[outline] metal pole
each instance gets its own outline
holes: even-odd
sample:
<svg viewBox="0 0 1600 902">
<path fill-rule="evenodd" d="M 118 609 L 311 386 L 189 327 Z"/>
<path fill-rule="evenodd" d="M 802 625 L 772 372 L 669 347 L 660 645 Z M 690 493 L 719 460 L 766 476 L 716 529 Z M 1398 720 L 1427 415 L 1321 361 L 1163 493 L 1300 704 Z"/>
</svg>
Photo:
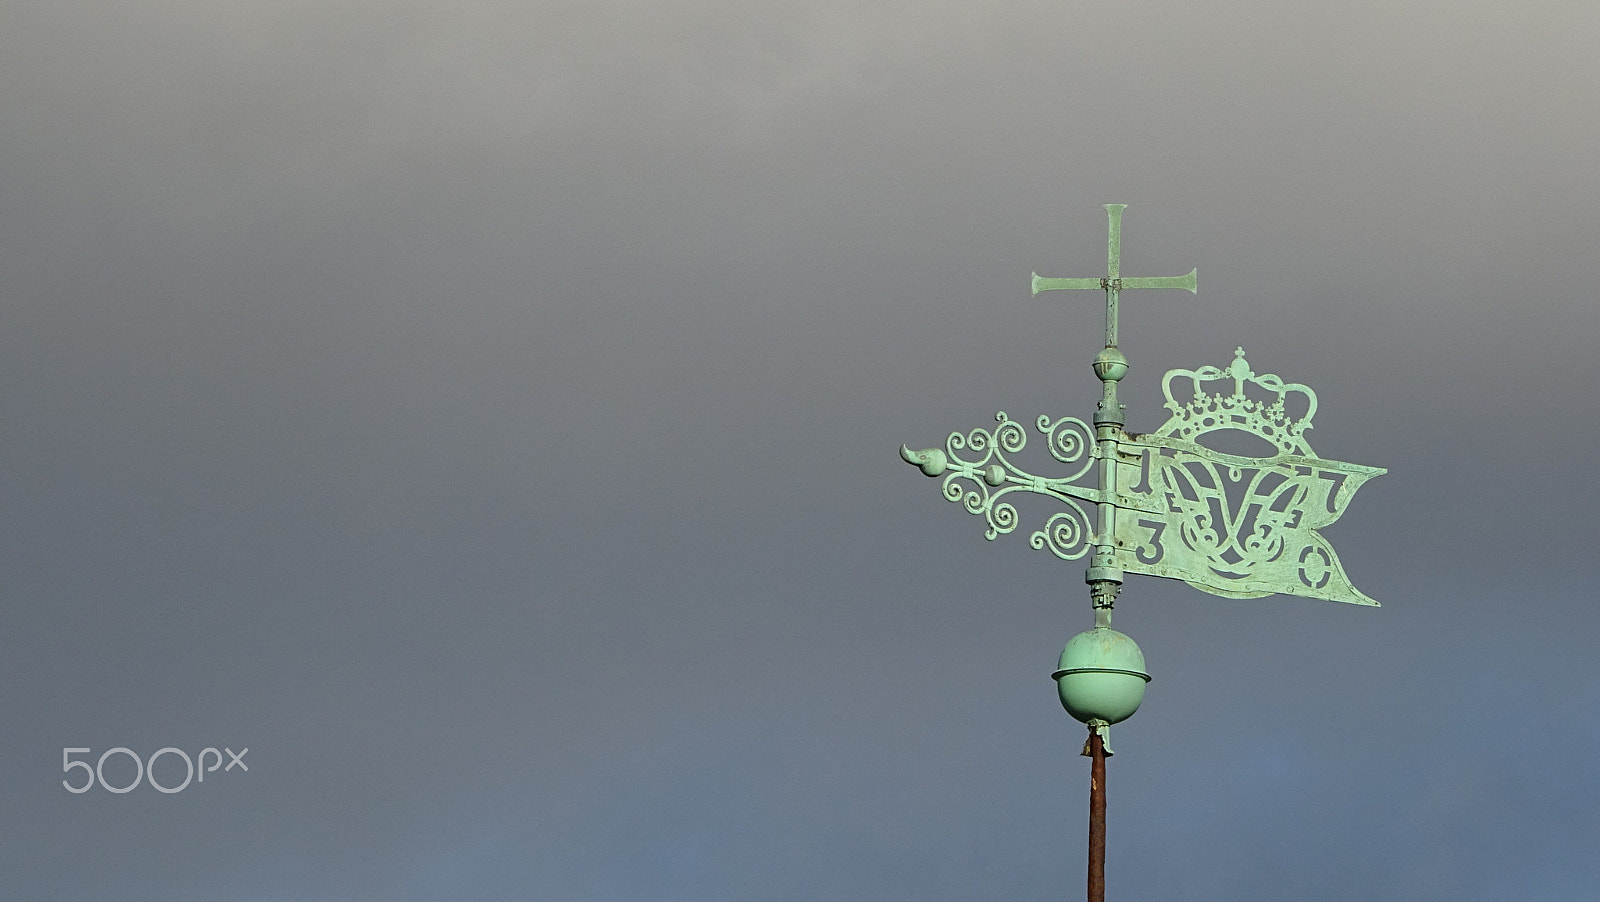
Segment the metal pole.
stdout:
<svg viewBox="0 0 1600 902">
<path fill-rule="evenodd" d="M 1104 742 L 1097 728 L 1090 726 L 1089 750 L 1092 761 L 1089 830 L 1089 857 L 1087 877 L 1087 902 L 1105 902 L 1105 878 L 1104 871 L 1105 859 L 1106 779 Z"/>
</svg>

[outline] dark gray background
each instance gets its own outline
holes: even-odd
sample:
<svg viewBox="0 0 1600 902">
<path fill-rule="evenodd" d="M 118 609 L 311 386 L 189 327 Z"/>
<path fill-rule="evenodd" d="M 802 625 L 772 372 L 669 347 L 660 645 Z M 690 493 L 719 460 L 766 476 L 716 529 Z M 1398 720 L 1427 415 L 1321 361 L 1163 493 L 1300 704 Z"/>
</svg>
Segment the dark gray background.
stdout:
<svg viewBox="0 0 1600 902">
<path fill-rule="evenodd" d="M 1140 715 L 1113 731 L 1109 875 L 1125 899 L 1592 900 L 1600 889 L 1600 731 L 1594 531 L 1600 197 L 1599 12 L 1591 3 L 899 2 L 48 2 L 8 3 L 0 38 L 0 763 L 1 897 L 46 900 L 946 900 L 1074 898 L 1082 884 L 1088 765 L 1048 678 L 1062 643 L 1091 622 L 1080 567 L 1028 549 L 1024 534 L 996 542 L 894 453 L 1010 414 L 1090 415 L 1102 308 L 1092 292 L 1029 296 L 1027 275 L 1100 275 L 1107 201 L 1125 202 L 1125 273 L 1200 273 L 1200 293 L 1134 292 L 1123 305 L 1130 430 L 1159 426 L 1162 370 L 1225 363 L 1242 344 L 1256 368 L 1318 389 L 1317 451 L 1386 468 L 1327 534 L 1378 610 L 1285 597 L 1233 602 L 1145 576 L 1130 578 L 1116 620 L 1142 644 L 1155 677 Z M 173 794 L 64 790 L 60 749 L 249 747 L 248 765 Z"/>
</svg>

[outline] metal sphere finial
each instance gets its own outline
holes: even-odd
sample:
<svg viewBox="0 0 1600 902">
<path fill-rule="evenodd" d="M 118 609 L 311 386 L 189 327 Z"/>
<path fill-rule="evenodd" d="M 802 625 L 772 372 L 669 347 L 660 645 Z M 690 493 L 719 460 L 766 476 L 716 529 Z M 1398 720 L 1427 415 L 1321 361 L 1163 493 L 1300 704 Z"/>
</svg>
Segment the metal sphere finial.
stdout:
<svg viewBox="0 0 1600 902">
<path fill-rule="evenodd" d="M 1107 627 L 1097 627 L 1073 637 L 1066 645 L 1060 657 L 1059 668 L 1051 675 L 1057 682 L 1061 703 L 1071 716 L 1083 723 L 1100 721 L 1108 725 L 1118 723 L 1131 717 L 1139 708 L 1151 677 L 1145 670 L 1144 656 L 1136 643 L 1127 635 Z"/>
<path fill-rule="evenodd" d="M 1106 347 L 1098 353 L 1093 362 L 1093 367 L 1096 374 L 1102 381 L 1114 382 L 1122 380 L 1128 369 L 1128 363 L 1126 358 L 1117 347 Z"/>
</svg>

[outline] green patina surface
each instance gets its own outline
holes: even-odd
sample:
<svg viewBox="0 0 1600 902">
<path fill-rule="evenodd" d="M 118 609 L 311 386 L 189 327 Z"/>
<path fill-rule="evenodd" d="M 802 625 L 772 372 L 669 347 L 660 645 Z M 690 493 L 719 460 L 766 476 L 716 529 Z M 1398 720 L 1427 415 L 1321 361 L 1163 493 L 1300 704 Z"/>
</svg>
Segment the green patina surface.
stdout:
<svg viewBox="0 0 1600 902">
<path fill-rule="evenodd" d="M 1196 288 L 1196 271 L 1179 277 L 1122 278 L 1119 269 L 1122 204 L 1106 205 L 1109 217 L 1108 274 L 1105 279 L 1033 279 L 1033 290 L 1096 288 L 1106 291 L 1106 348 L 1094 361 L 1105 391 L 1092 425 L 1074 417 L 1039 417 L 1033 425 L 1065 475 L 1037 476 L 1012 462 L 1027 444 L 1028 430 L 1001 411 L 996 426 L 949 434 L 943 449 L 901 450 L 902 457 L 931 477 L 943 476 L 943 496 L 986 520 L 989 540 L 1016 530 L 1020 518 L 1014 502 L 1024 495 L 1046 496 L 1063 506 L 1028 535 L 1031 546 L 1070 561 L 1090 556 L 1089 582 L 1119 585 L 1125 572 L 1179 579 L 1209 593 L 1241 599 L 1278 593 L 1367 605 L 1378 603 L 1352 586 L 1335 552 L 1318 530 L 1338 520 L 1359 486 L 1385 469 L 1317 458 L 1306 439 L 1318 402 L 1310 387 L 1253 371 L 1240 348 L 1228 365 L 1169 370 L 1162 379 L 1169 419 L 1150 435 L 1128 434 L 1115 390 L 1128 365 L 1116 345 L 1119 290 L 1135 288 Z M 1200 439 L 1230 430 L 1256 437 L 1271 449 L 1260 457 L 1226 453 L 1203 445 Z M 1098 480 L 1084 484 L 1093 469 Z"/>
</svg>

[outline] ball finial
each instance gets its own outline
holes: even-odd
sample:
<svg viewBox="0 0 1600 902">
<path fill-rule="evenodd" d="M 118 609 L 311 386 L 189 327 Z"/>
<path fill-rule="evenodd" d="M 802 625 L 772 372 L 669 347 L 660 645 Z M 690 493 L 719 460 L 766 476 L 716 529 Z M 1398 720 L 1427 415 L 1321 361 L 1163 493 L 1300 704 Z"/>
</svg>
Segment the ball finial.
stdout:
<svg viewBox="0 0 1600 902">
<path fill-rule="evenodd" d="M 1103 381 L 1115 382 L 1121 380 L 1128 370 L 1128 363 L 1125 357 L 1118 348 L 1108 346 L 1098 353 L 1092 364 L 1096 375 Z"/>
<path fill-rule="evenodd" d="M 1060 700 L 1069 714 L 1081 722 L 1101 721 L 1106 724 L 1115 724 L 1130 718 L 1139 707 L 1150 679 L 1141 650 L 1129 636 L 1108 627 L 1097 627 L 1069 639 L 1060 658 L 1059 669 L 1051 675 L 1057 681 Z"/>
</svg>

